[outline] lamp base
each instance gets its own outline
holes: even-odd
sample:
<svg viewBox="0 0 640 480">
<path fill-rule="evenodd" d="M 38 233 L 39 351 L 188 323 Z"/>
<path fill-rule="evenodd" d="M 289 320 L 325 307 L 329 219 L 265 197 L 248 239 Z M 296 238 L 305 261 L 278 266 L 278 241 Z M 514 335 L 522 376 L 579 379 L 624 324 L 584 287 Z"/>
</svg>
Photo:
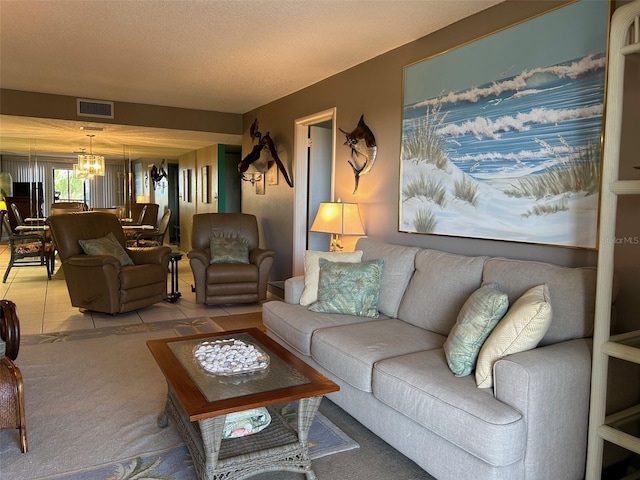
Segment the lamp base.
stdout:
<svg viewBox="0 0 640 480">
<path fill-rule="evenodd" d="M 328 251 L 333 252 L 343 252 L 342 235 L 338 234 L 337 234 L 331 234 L 330 250 Z"/>
</svg>

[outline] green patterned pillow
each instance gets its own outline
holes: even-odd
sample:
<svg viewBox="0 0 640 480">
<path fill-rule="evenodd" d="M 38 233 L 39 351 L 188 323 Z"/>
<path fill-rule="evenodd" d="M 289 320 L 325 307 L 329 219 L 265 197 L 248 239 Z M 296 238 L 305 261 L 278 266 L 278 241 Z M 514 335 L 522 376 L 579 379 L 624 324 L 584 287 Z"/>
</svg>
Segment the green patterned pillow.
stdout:
<svg viewBox="0 0 640 480">
<path fill-rule="evenodd" d="M 77 240 L 85 254 L 90 255 L 109 255 L 115 257 L 120 262 L 122 266 L 130 265 L 134 265 L 134 263 L 128 255 L 124 248 L 116 239 L 111 231 L 107 236 L 95 239 L 81 240 Z"/>
<path fill-rule="evenodd" d="M 377 318 L 379 314 L 377 306 L 383 265 L 384 261 L 381 259 L 370 262 L 356 263 L 333 262 L 320 257 L 319 262 L 320 269 L 319 278 L 318 301 L 308 306 L 309 310 L 324 313 L 338 313 Z"/>
<path fill-rule="evenodd" d="M 470 374 L 475 368 L 480 349 L 490 333 L 507 311 L 509 304 L 508 295 L 500 291 L 497 284 L 493 283 L 481 287 L 468 298 L 459 312 L 456 322 L 443 346 L 445 354 L 449 367 L 456 376 L 465 376 Z"/>
<path fill-rule="evenodd" d="M 249 248 L 247 239 L 236 237 L 210 237 L 210 249 L 211 255 L 210 260 L 210 264 L 219 263 L 238 263 L 249 264 Z"/>
</svg>

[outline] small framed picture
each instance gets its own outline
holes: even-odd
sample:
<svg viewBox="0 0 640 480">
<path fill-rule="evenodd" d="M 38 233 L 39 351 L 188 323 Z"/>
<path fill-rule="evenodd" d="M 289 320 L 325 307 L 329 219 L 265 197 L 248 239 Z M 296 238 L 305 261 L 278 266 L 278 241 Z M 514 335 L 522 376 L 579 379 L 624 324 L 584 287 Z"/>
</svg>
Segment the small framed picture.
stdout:
<svg viewBox="0 0 640 480">
<path fill-rule="evenodd" d="M 209 166 L 202 166 L 201 169 L 201 195 L 202 203 L 210 203 L 210 198 L 209 175 Z"/>
<path fill-rule="evenodd" d="M 191 202 L 192 194 L 191 175 L 192 169 L 184 169 L 183 172 L 183 199 L 187 202 Z"/>
</svg>

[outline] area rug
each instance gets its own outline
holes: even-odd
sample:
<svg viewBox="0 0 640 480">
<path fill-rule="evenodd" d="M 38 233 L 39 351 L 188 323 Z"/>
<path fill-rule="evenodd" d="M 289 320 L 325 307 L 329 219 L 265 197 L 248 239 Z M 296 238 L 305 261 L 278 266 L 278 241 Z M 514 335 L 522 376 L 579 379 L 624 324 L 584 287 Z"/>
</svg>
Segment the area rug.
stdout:
<svg viewBox="0 0 640 480">
<path fill-rule="evenodd" d="M 138 478 L 174 480 L 193 479 L 195 475 L 188 452 L 173 425 L 163 429 L 157 427 L 157 418 L 163 409 L 166 396 L 166 382 L 145 344 L 150 339 L 219 331 L 220 327 L 211 318 L 196 319 L 52 334 L 23 336 L 17 362 L 24 377 L 29 451 L 25 454 L 20 453 L 17 431 L 0 429 L 0 479 L 61 479 L 65 480 L 106 479 L 122 480 Z M 357 444 L 323 415 L 318 413 L 310 432 L 310 454 L 313 459 L 356 448 Z"/>
</svg>

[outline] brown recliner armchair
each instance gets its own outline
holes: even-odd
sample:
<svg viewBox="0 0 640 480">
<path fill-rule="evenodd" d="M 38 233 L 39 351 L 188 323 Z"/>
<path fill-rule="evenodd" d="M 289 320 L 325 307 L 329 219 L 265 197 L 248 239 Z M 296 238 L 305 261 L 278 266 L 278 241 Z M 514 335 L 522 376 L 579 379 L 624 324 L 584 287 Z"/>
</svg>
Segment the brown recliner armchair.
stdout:
<svg viewBox="0 0 640 480">
<path fill-rule="evenodd" d="M 114 215 L 104 212 L 81 212 L 52 216 L 47 219 L 61 261 L 72 305 L 84 309 L 112 314 L 121 313 L 145 307 L 161 301 L 167 297 L 167 275 L 171 251 L 170 247 L 162 246 L 147 248 L 126 248 L 125 236 L 119 221 Z M 86 255 L 79 241 L 105 238 L 110 232 L 133 262 L 133 265 L 123 265 L 119 259 L 109 254 Z"/>
<path fill-rule="evenodd" d="M 273 250 L 259 248 L 259 237 L 256 217 L 250 214 L 234 213 L 207 213 L 193 215 L 192 240 L 192 249 L 188 254 L 195 284 L 196 302 L 211 305 L 216 305 L 259 302 L 266 299 L 267 283 L 275 255 Z M 211 263 L 211 252 L 210 243 L 212 237 L 240 238 L 246 240 L 248 249 L 248 263 Z"/>
</svg>

